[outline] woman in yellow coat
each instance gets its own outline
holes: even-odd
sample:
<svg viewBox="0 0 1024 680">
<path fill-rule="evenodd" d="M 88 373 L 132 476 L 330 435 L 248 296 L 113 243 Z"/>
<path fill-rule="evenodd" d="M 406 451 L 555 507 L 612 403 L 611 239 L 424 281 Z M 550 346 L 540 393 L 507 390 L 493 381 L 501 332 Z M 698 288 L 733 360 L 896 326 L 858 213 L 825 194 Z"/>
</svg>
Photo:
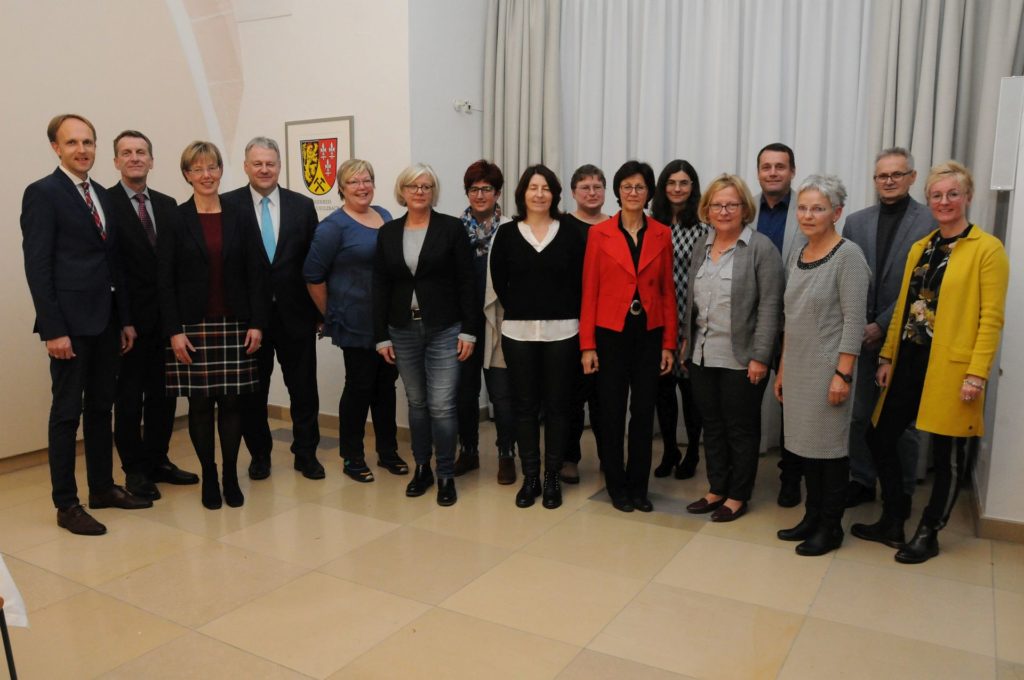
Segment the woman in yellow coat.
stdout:
<svg viewBox="0 0 1024 680">
<path fill-rule="evenodd" d="M 854 536 L 898 548 L 895 559 L 903 563 L 919 563 L 938 555 L 937 533 L 947 523 L 965 467 L 964 447 L 955 445 L 955 438 L 982 436 L 985 387 L 999 343 L 1008 281 L 1008 259 L 1001 241 L 969 222 L 965 214 L 973 196 L 973 180 L 969 170 L 953 160 L 933 167 L 926 182 L 926 198 L 940 228 L 911 247 L 895 312 L 879 359 L 876 380 L 882 391 L 873 416 L 873 427 L 868 434 L 868 444 L 879 472 L 883 501 L 882 517 L 874 524 L 856 524 L 850 529 Z M 936 478 L 929 501 L 913 539 L 905 543 L 903 526 L 909 510 L 909 499 L 901 490 L 901 469 L 896 447 L 899 436 L 914 420 L 919 431 L 931 433 Z"/>
</svg>

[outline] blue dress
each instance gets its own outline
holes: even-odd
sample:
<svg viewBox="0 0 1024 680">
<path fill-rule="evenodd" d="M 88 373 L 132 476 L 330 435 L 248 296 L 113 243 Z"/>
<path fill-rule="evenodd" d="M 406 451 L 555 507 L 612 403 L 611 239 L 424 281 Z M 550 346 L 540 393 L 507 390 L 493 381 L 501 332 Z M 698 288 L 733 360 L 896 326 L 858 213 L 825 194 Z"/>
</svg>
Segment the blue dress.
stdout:
<svg viewBox="0 0 1024 680">
<path fill-rule="evenodd" d="M 318 284 L 327 283 L 328 297 L 324 331 L 336 346 L 356 348 L 373 349 L 372 282 L 374 258 L 379 230 L 361 225 L 342 209 L 338 209 L 318 225 L 302 271 L 307 283 Z M 370 206 L 381 216 L 385 223 L 392 220 L 391 214 L 380 206 Z"/>
</svg>

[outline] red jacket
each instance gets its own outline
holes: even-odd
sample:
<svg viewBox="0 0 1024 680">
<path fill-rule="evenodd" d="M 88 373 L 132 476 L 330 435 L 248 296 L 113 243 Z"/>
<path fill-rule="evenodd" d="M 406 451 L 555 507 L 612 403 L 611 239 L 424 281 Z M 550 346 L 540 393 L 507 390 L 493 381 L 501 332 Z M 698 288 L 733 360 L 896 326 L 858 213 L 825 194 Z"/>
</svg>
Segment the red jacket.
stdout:
<svg viewBox="0 0 1024 680">
<path fill-rule="evenodd" d="M 582 305 L 580 315 L 580 345 L 582 350 L 596 350 L 595 327 L 600 327 L 616 331 L 622 331 L 635 290 L 639 289 L 640 299 L 647 316 L 647 329 L 663 328 L 662 349 L 674 350 L 677 345 L 677 326 L 678 322 L 673 277 L 673 255 L 670 229 L 649 216 L 636 273 L 629 248 L 618 225 L 620 213 L 589 229 L 583 274 Z"/>
</svg>

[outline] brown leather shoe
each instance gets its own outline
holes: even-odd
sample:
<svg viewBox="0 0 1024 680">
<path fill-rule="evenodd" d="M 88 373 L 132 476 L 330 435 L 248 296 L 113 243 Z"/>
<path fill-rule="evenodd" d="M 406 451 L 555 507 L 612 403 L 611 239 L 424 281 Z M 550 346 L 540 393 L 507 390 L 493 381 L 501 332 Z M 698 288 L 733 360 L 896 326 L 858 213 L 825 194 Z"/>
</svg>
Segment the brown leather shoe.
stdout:
<svg viewBox="0 0 1024 680">
<path fill-rule="evenodd" d="M 149 508 L 153 505 L 152 501 L 137 497 L 129 493 L 122 487 L 114 485 L 108 491 L 97 494 L 90 493 L 89 500 L 89 505 L 90 509 L 110 508 L 130 509 L 138 509 Z"/>
<path fill-rule="evenodd" d="M 745 501 L 740 507 L 735 510 L 730 509 L 728 506 L 723 505 L 717 509 L 712 513 L 710 518 L 712 522 L 732 522 L 747 513 L 748 505 Z"/>
<path fill-rule="evenodd" d="M 498 456 L 498 463 L 497 482 L 502 485 L 510 485 L 515 483 L 517 478 L 516 465 L 514 456 Z"/>
<path fill-rule="evenodd" d="M 105 534 L 107 530 L 105 526 L 99 522 L 86 512 L 82 505 L 78 504 L 69 508 L 61 509 L 57 509 L 57 523 L 59 527 L 64 528 L 74 534 L 81 535 L 101 535 Z"/>
</svg>

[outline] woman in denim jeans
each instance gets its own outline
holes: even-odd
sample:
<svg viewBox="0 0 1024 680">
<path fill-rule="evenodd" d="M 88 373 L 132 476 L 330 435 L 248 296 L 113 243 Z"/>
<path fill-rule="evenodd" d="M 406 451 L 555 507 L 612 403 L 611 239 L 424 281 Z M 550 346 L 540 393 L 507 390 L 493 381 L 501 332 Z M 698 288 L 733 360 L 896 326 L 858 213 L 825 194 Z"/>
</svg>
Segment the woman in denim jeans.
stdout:
<svg viewBox="0 0 1024 680">
<path fill-rule="evenodd" d="M 374 267 L 374 329 L 377 352 L 389 363 L 395 363 L 405 386 L 409 409 L 409 424 L 416 470 L 405 491 L 408 497 L 422 496 L 435 481 L 429 462 L 433 453 L 437 456 L 438 504 L 447 507 L 458 500 L 453 479 L 458 427 L 456 408 L 459 362 L 470 358 L 478 335 L 474 273 L 470 243 L 460 219 L 433 211 L 440 193 L 438 178 L 429 165 L 415 164 L 402 171 L 395 182 L 395 199 L 408 210 L 405 215 L 384 225 L 379 231 Z"/>
</svg>

